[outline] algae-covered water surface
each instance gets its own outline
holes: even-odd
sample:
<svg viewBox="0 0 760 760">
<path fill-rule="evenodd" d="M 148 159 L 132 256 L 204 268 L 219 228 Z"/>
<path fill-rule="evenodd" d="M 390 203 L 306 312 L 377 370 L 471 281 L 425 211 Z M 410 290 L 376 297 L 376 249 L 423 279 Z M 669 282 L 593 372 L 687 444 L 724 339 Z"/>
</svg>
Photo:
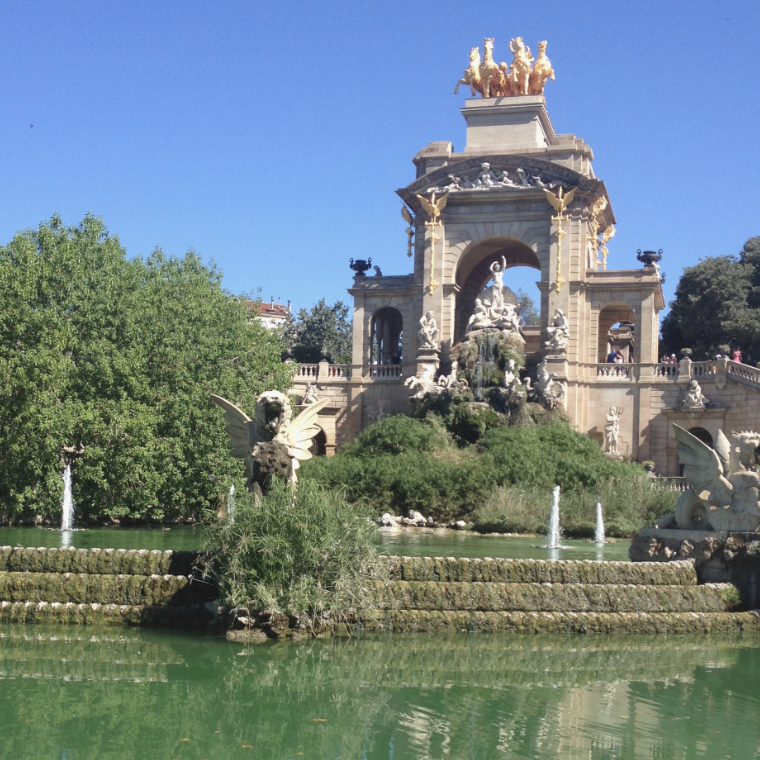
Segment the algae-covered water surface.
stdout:
<svg viewBox="0 0 760 760">
<path fill-rule="evenodd" d="M 605 636 L 387 635 L 248 647 L 221 639 L 142 629 L 51 628 L 36 626 L 0 627 L 0 757 L 19 759 L 92 760 L 104 758 L 222 760 L 227 758 L 353 760 L 536 758 L 760 758 L 760 637 L 625 637 Z"/>
</svg>

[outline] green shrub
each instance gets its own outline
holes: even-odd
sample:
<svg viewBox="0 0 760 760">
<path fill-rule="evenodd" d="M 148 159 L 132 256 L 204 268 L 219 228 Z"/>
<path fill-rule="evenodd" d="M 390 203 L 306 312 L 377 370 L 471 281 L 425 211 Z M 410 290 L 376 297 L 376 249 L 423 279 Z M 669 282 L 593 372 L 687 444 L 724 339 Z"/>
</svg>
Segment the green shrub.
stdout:
<svg viewBox="0 0 760 760">
<path fill-rule="evenodd" d="M 442 521 L 466 516 L 481 503 L 491 485 L 486 474 L 482 471 L 480 459 L 476 456 L 443 457 L 427 452 L 410 452 L 397 455 L 383 455 L 375 457 L 358 457 L 339 454 L 329 459 L 323 457 L 310 460 L 302 465 L 303 476 L 329 489 L 339 489 L 348 501 L 364 505 L 377 515 L 387 512 L 403 514 L 415 509 Z"/>
<path fill-rule="evenodd" d="M 400 454 L 406 452 L 430 452 L 447 448 L 450 444 L 450 437 L 439 421 L 434 417 L 428 420 L 413 419 L 404 415 L 395 415 L 386 417 L 364 429 L 356 440 L 344 448 L 342 452 L 344 456 L 358 457 L 367 456 L 376 456 L 384 454 Z"/>
<path fill-rule="evenodd" d="M 225 603 L 254 612 L 284 613 L 318 621 L 328 617 L 334 620 L 344 619 L 350 610 L 363 603 L 362 579 L 377 578 L 380 571 L 374 539 L 376 529 L 366 511 L 304 478 L 296 492 L 278 481 L 264 498 L 249 494 L 236 500 L 234 515 L 209 522 L 206 546 L 212 553 L 207 570 L 218 579 Z"/>
<path fill-rule="evenodd" d="M 539 424 L 527 427 L 503 427 L 505 418 L 482 406 L 449 398 L 446 418 L 429 413 L 425 421 L 393 416 L 365 429 L 358 440 L 331 458 L 317 458 L 303 463 L 303 476 L 328 488 L 340 490 L 348 501 L 362 505 L 378 515 L 386 511 L 401 515 L 413 509 L 440 521 L 474 517 L 479 531 L 545 532 L 551 501 L 551 491 L 557 484 L 561 486 L 562 523 L 568 535 L 593 536 L 597 501 L 602 503 L 609 536 L 627 536 L 673 510 L 678 495 L 652 487 L 641 465 L 611 460 L 600 451 L 598 444 L 587 436 L 573 430 L 560 412 L 541 414 Z M 441 424 L 448 418 L 450 427 L 461 439 L 479 438 L 478 444 L 457 449 Z"/>
<path fill-rule="evenodd" d="M 488 430 L 508 425 L 508 419 L 503 415 L 496 412 L 488 405 L 484 403 L 464 403 L 456 406 L 450 426 L 451 431 L 460 441 L 468 443 L 475 443 L 481 439 Z"/>
</svg>

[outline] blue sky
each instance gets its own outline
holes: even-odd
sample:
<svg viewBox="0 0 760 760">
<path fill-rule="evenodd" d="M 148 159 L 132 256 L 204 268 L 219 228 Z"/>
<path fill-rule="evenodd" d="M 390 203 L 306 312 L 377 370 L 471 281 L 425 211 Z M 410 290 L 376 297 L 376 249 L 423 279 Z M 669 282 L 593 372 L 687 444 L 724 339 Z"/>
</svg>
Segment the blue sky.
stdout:
<svg viewBox="0 0 760 760">
<path fill-rule="evenodd" d="M 683 268 L 705 256 L 738 252 L 746 238 L 760 234 L 760 118 L 760 3 L 743 0 L 675 2 L 382 2 L 378 3 L 133 1 L 127 3 L 18 0 L 0 6 L 0 242 L 58 212 L 72 225 L 90 211 L 100 214 L 131 255 L 148 254 L 156 245 L 179 256 L 190 248 L 223 268 L 225 286 L 234 292 L 255 291 L 305 307 L 321 298 L 349 300 L 349 258 L 372 258 L 387 275 L 410 271 L 396 189 L 414 180 L 413 155 L 431 140 L 451 140 L 459 150 L 464 142 L 463 93 L 452 95 L 472 47 L 493 35 L 497 60 L 508 60 L 508 40 L 520 34 L 533 49 L 544 38 L 558 78 L 547 85 L 547 106 L 557 132 L 574 132 L 594 148 L 596 174 L 607 182 L 619 229 L 610 246 L 610 268 L 637 268 L 636 248 L 662 248 L 668 300 Z"/>
</svg>

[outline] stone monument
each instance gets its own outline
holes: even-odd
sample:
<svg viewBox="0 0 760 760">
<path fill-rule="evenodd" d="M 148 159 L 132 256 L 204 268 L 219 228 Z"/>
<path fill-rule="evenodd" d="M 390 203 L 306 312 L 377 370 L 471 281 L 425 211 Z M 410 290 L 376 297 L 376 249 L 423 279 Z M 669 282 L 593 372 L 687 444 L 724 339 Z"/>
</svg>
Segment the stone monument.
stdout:
<svg viewBox="0 0 760 760">
<path fill-rule="evenodd" d="M 211 395 L 211 399 L 223 409 L 233 457 L 245 459 L 245 474 L 248 491 L 260 494 L 265 493 L 271 487 L 271 477 L 275 476 L 294 485 L 297 481 L 296 472 L 301 462 L 311 458 L 310 444 L 320 429 L 315 423 L 319 411 L 330 401 L 327 397 L 309 404 L 296 418 L 291 420 L 292 408 L 287 396 L 277 391 L 267 391 L 257 396 L 253 420 L 249 417 L 235 404 L 217 395 Z"/>
</svg>

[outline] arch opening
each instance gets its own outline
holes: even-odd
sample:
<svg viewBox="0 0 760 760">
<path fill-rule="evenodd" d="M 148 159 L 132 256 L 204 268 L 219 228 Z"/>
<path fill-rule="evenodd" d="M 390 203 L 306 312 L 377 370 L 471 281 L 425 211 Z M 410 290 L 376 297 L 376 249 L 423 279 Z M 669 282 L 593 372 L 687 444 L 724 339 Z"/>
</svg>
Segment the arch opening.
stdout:
<svg viewBox="0 0 760 760">
<path fill-rule="evenodd" d="M 313 439 L 309 449 L 313 457 L 314 456 L 326 456 L 327 452 L 327 437 L 324 431 L 320 427 L 319 431 Z"/>
<path fill-rule="evenodd" d="M 400 312 L 392 307 L 385 307 L 378 310 L 373 316 L 371 326 L 371 364 L 401 364 L 403 359 L 403 340 L 403 318 Z"/>
<path fill-rule="evenodd" d="M 636 332 L 635 327 L 635 312 L 628 304 L 620 303 L 613 303 L 605 306 L 599 313 L 598 347 L 596 361 L 604 363 L 629 363 L 635 361 Z"/>
<path fill-rule="evenodd" d="M 505 300 L 516 305 L 521 316 L 527 316 L 530 322 L 536 323 L 540 322 L 541 296 L 535 281 L 544 279 L 539 258 L 525 243 L 511 238 L 499 237 L 481 241 L 472 246 L 461 258 L 457 267 L 456 280 L 459 290 L 457 297 L 454 332 L 454 344 L 464 339 L 467 322 L 475 309 L 475 299 L 479 297 L 491 298 L 489 289 L 492 283 L 491 265 L 504 258 L 507 270 L 504 276 Z"/>
</svg>

